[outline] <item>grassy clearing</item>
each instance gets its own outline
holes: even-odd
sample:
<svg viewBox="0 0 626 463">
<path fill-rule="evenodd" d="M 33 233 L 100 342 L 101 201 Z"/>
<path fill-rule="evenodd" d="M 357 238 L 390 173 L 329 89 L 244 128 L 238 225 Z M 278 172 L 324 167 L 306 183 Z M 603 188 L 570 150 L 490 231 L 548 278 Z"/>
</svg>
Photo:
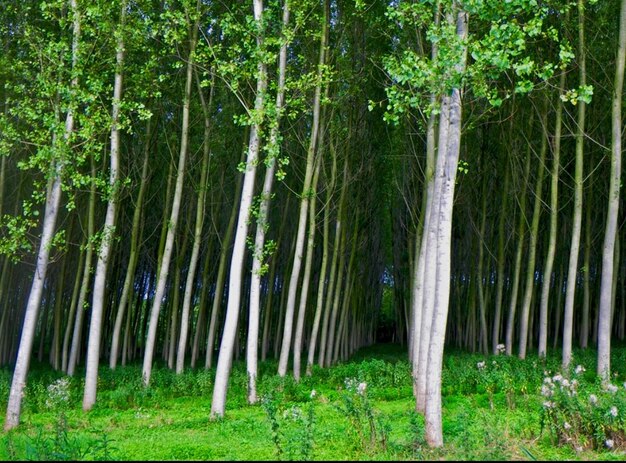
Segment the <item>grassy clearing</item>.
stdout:
<svg viewBox="0 0 626 463">
<path fill-rule="evenodd" d="M 613 382 L 620 387 L 616 393 L 603 391 L 594 379 L 594 352 L 577 352 L 576 361 L 587 369 L 578 376 L 578 394 L 568 396 L 551 395 L 548 409 L 542 390 L 546 377 L 557 373 L 560 359 L 551 356 L 544 362 L 497 356 L 485 356 L 448 352 L 443 375 L 445 449 L 429 450 L 423 440 L 423 419 L 415 413 L 409 364 L 399 346 L 381 345 L 362 350 L 352 361 L 329 369 L 315 369 L 313 375 L 297 384 L 289 377 L 282 379 L 275 375 L 276 364 L 270 361 L 261 367 L 259 391 L 264 400 L 254 407 L 246 404 L 245 365 L 236 362 L 230 384 L 226 418 L 212 423 L 209 419 L 213 371 L 188 371 L 178 376 L 163 367 L 155 369 L 150 389 L 142 388 L 140 366 L 129 366 L 113 372 L 102 368 L 97 406 L 88 414 L 80 410 L 83 380 L 80 374 L 62 386 L 59 373 L 36 366 L 31 374 L 24 402 L 22 426 L 0 437 L 0 459 L 147 460 L 401 460 L 414 459 L 475 460 L 625 460 L 623 434 L 626 411 L 625 366 L 626 348 L 614 349 L 614 364 L 619 368 Z M 0 406 L 5 410 L 11 376 L 7 370 L 0 372 Z M 600 402 L 588 406 L 586 401 L 589 394 L 597 394 Z M 566 421 L 573 423 L 565 430 L 559 426 Z M 610 437 L 613 448 L 603 445 Z M 611 406 L 619 411 L 612 417 Z"/>
</svg>

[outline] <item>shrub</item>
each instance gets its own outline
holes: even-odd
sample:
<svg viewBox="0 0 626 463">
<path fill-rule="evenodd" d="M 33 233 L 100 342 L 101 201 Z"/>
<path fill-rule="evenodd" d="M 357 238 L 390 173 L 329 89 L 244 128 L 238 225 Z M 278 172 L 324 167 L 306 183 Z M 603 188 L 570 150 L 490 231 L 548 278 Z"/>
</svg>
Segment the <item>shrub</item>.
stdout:
<svg viewBox="0 0 626 463">
<path fill-rule="evenodd" d="M 626 384 L 619 386 L 609 383 L 604 384 L 598 379 L 589 382 L 583 374 L 585 370 L 580 364 L 574 370 L 570 380 L 559 374 L 551 376 L 547 370 L 541 388 L 541 394 L 544 399 L 541 414 L 542 429 L 547 428 L 557 443 L 571 445 L 578 451 L 586 448 L 603 449 L 613 449 L 624 446 L 626 442 Z"/>
</svg>

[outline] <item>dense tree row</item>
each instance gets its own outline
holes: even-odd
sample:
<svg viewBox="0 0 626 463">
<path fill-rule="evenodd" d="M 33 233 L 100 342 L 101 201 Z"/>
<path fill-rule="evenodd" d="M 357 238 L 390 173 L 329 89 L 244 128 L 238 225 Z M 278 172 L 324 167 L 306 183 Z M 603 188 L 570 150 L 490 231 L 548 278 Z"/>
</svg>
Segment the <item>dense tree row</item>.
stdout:
<svg viewBox="0 0 626 463">
<path fill-rule="evenodd" d="M 608 379 L 611 337 L 622 341 L 626 335 L 625 259 L 620 259 L 623 213 L 620 205 L 621 111 L 626 31 L 626 1 L 537 2 L 533 0 L 401 1 L 302 0 L 242 1 L 61 0 L 41 2 L 0 1 L 0 364 L 15 369 L 4 429 L 19 424 L 21 400 L 32 356 L 71 376 L 85 369 L 84 410 L 96 403 L 98 370 L 143 361 L 143 381 L 148 386 L 155 361 L 175 370 L 216 367 L 212 416 L 225 414 L 228 379 L 233 358 L 247 360 L 250 404 L 256 402 L 257 360 L 278 359 L 278 376 L 311 374 L 313 365 L 328 367 L 374 341 L 404 342 L 413 365 L 417 409 L 425 413 L 428 443 L 442 445 L 440 381 L 444 344 L 474 351 L 544 357 L 549 349 L 561 349 L 564 371 L 572 364 L 572 347 L 598 347 L 598 374 Z"/>
</svg>

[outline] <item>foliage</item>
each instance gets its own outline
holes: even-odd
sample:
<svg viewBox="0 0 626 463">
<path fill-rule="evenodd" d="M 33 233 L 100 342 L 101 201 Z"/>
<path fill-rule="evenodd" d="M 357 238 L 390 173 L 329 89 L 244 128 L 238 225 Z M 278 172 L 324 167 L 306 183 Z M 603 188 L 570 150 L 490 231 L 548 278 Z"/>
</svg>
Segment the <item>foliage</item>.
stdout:
<svg viewBox="0 0 626 463">
<path fill-rule="evenodd" d="M 368 399 L 366 382 L 359 382 L 353 378 L 345 378 L 345 390 L 342 395 L 342 403 L 338 406 L 341 413 L 349 418 L 352 432 L 356 434 L 360 445 L 368 452 L 373 452 L 379 449 L 384 451 L 387 447 L 390 425 L 374 412 L 372 405 Z"/>
<path fill-rule="evenodd" d="M 587 447 L 613 450 L 626 444 L 626 383 L 619 386 L 609 383 L 604 384 L 598 379 L 589 380 L 583 375 L 585 368 L 578 364 L 566 378 L 561 374 L 552 375 L 546 370 L 540 393 L 545 399 L 542 405 L 541 416 L 542 427 L 547 429 L 558 443 L 570 445 L 579 451 Z"/>
<path fill-rule="evenodd" d="M 264 410 L 270 423 L 273 443 L 276 449 L 276 457 L 280 460 L 311 460 L 313 453 L 313 436 L 315 416 L 313 400 L 309 401 L 304 407 L 293 405 L 288 407 L 277 402 L 271 394 L 263 397 L 261 401 Z M 315 398 L 315 390 L 311 395 L 311 399 Z"/>
<path fill-rule="evenodd" d="M 415 412 L 409 363 L 402 348 L 374 347 L 359 352 L 352 361 L 326 369 L 314 368 L 312 376 L 297 382 L 291 377 L 278 378 L 274 359 L 260 364 L 258 388 L 262 401 L 257 407 L 248 405 L 245 363 L 234 362 L 226 418 L 213 423 L 208 420 L 214 370 L 185 370 L 180 376 L 162 366 L 154 369 L 150 389 L 140 383 L 140 365 L 123 366 L 113 371 L 102 368 L 98 386 L 101 399 L 88 415 L 81 411 L 82 382 L 80 369 L 75 378 L 67 378 L 37 363 L 29 378 L 22 426 L 0 438 L 0 459 L 81 459 L 172 460 L 373 459 L 394 460 L 423 459 L 492 460 L 533 459 L 553 460 L 576 459 L 623 459 L 623 431 L 622 410 L 626 410 L 626 391 L 621 384 L 614 393 L 597 383 L 591 367 L 594 354 L 584 351 L 574 352 L 578 362 L 588 369 L 570 372 L 570 384 L 575 378 L 577 395 L 567 395 L 557 375 L 560 358 L 550 355 L 543 365 L 535 359 L 521 360 L 515 357 L 453 353 L 446 356 L 443 372 L 444 450 L 431 450 L 424 442 L 424 418 Z M 553 393 L 549 398 L 540 394 L 546 377 L 550 378 Z M 0 389 L 8 392 L 11 376 L 2 369 Z M 626 355 L 626 349 L 618 347 L 614 352 L 616 364 Z M 589 394 L 597 396 L 597 406 L 591 407 Z M 605 441 L 613 439 L 613 449 L 606 448 Z M 548 409 L 541 405 L 548 400 L 555 404 Z M 618 410 L 616 418 L 611 415 L 613 406 Z M 572 426 L 564 430 L 565 420 Z"/>
</svg>

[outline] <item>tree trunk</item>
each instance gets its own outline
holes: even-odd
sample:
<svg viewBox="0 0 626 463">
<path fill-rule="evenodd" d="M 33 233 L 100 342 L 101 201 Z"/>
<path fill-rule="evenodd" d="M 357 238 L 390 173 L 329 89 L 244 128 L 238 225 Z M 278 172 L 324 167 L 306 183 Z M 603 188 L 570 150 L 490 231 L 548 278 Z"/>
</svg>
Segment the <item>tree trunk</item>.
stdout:
<svg viewBox="0 0 626 463">
<path fill-rule="evenodd" d="M 520 316 L 520 326 L 519 349 L 518 355 L 520 359 L 525 359 L 528 340 L 530 310 L 534 287 L 537 240 L 539 225 L 539 221 L 541 210 L 544 170 L 547 147 L 546 132 L 547 134 L 546 119 L 546 110 L 542 117 L 542 137 L 538 167 L 537 180 L 535 188 L 535 200 L 529 238 L 528 261 L 526 272 L 526 280 Z"/>
<path fill-rule="evenodd" d="M 54 235 L 62 191 L 61 187 L 62 175 L 64 166 L 63 161 L 53 158 L 51 162 L 48 182 L 42 232 L 31 289 L 28 299 L 19 347 L 8 401 L 4 430 L 8 431 L 16 427 L 20 420 L 22 396 L 26 383 L 39 308 L 48 265 L 50 249 Z M 72 35 L 72 70 L 76 69 L 78 60 L 81 20 L 76 0 L 71 0 L 70 5 L 73 18 Z M 63 143 L 69 143 L 71 135 L 74 129 L 74 110 L 71 104 L 66 115 Z M 69 87 L 74 91 L 78 86 L 78 77 L 74 76 Z"/>
<path fill-rule="evenodd" d="M 295 249 L 292 269 L 290 277 L 286 310 L 285 315 L 283 337 L 278 367 L 278 373 L 282 378 L 286 375 L 291 344 L 296 298 L 299 282 L 304 247 L 309 201 L 316 200 L 311 188 L 319 131 L 322 81 L 325 61 L 328 20 L 327 10 L 325 6 L 322 21 L 322 31 L 319 52 L 319 60 L 313 106 L 313 118 L 309 144 L 306 161 L 306 168 L 301 198 Z"/>
<path fill-rule="evenodd" d="M 199 19 L 196 19 L 192 27 L 188 61 L 187 66 L 185 90 L 183 105 L 183 114 L 182 131 L 178 167 L 174 195 L 163 256 L 159 269 L 157 284 L 149 321 L 148 333 L 145 346 L 142 374 L 144 385 L 148 385 L 150 380 L 158 320 L 167 281 L 180 208 L 185 170 L 189 130 L 189 113 L 195 54 L 198 34 Z M 199 10 L 198 4 L 195 10 Z"/>
<path fill-rule="evenodd" d="M 188 271 L 186 280 L 181 319 L 180 334 L 176 362 L 176 374 L 182 373 L 184 367 L 185 353 L 188 335 L 191 300 L 202 238 L 202 230 L 204 222 L 205 204 L 207 185 L 207 180 L 210 156 L 209 141 L 211 127 L 209 110 L 213 94 L 214 80 L 212 85 L 208 104 L 205 99 L 198 81 L 198 90 L 201 101 L 205 119 L 203 149 L 203 154 L 195 221 L 194 238 Z"/>
<path fill-rule="evenodd" d="M 115 369 L 119 355 L 119 341 L 121 328 L 129 298 L 132 292 L 132 287 L 134 280 L 136 267 L 139 255 L 139 229 L 145 193 L 148 183 L 149 152 L 151 144 L 152 124 L 152 117 L 146 122 L 146 134 L 140 183 L 140 187 L 133 216 L 130 243 L 130 253 L 129 260 L 121 296 L 116 315 L 114 327 L 109 365 L 111 369 Z"/>
<path fill-rule="evenodd" d="M 115 220 L 118 198 L 118 186 L 120 157 L 119 153 L 120 145 L 119 120 L 122 96 L 124 55 L 124 33 L 126 10 L 126 1 L 122 0 L 121 4 L 116 56 L 116 67 L 112 108 L 112 121 L 110 139 L 110 156 L 109 197 L 102 236 L 99 251 L 93 290 L 92 306 L 86 363 L 86 375 L 83 402 L 83 411 L 91 410 L 96 401 L 98 373 L 104 306 L 106 276 L 108 263 L 115 234 Z"/>
<path fill-rule="evenodd" d="M 282 20 L 283 36 L 279 54 L 278 77 L 278 85 L 275 106 L 275 119 L 271 121 L 267 166 L 261 196 L 255 239 L 251 277 L 248 332 L 246 353 L 247 359 L 248 391 L 248 402 L 252 404 L 257 402 L 256 380 L 258 367 L 258 334 L 259 330 L 261 281 L 263 264 L 265 256 L 265 239 L 267 230 L 269 226 L 269 219 L 270 203 L 277 158 L 280 154 L 279 128 L 284 104 L 288 39 L 287 34 L 290 12 L 288 0 L 283 3 L 283 15 Z"/>
<path fill-rule="evenodd" d="M 612 149 L 608 207 L 603 249 L 598 322 L 598 346 L 597 373 L 605 382 L 610 379 L 611 315 L 615 248 L 615 242 L 617 231 L 617 223 L 620 197 L 619 192 L 621 180 L 622 118 L 621 110 L 624 73 L 624 66 L 626 58 L 626 0 L 621 1 L 619 38 L 612 103 Z"/>
<path fill-rule="evenodd" d="M 259 134 L 267 82 L 267 72 L 265 64 L 260 58 L 257 64 L 257 82 L 254 112 L 256 113 L 250 133 L 249 145 L 238 217 L 230 269 L 228 299 L 226 316 L 218 360 L 211 407 L 211 418 L 224 417 L 228 382 L 232 361 L 241 297 L 242 275 L 250 211 L 252 204 L 257 163 L 260 145 Z M 257 35 L 257 50 L 263 50 L 264 30 L 261 20 L 263 9 L 263 0 L 253 0 L 254 19 L 258 28 Z"/>
<path fill-rule="evenodd" d="M 574 191 L 574 206 L 572 224 L 572 234 L 570 247 L 563 326 L 562 370 L 567 372 L 571 363 L 572 349 L 574 304 L 575 293 L 577 282 L 577 275 L 582 224 L 583 196 L 583 166 L 586 105 L 584 101 L 578 101 L 578 107 L 575 158 Z M 586 85 L 586 68 L 584 42 L 584 0 L 578 0 L 578 25 L 579 45 L 578 49 L 579 81 L 581 87 Z"/>
<path fill-rule="evenodd" d="M 453 87 L 451 96 L 445 95 L 444 102 L 449 99 L 449 105 L 444 104 L 443 108 L 449 108 L 448 122 L 441 124 L 447 132 L 439 145 L 438 157 L 444 157 L 443 169 L 439 175 L 443 176 L 440 194 L 434 197 L 437 211 L 436 254 L 436 287 L 427 361 L 428 365 L 426 372 L 427 379 L 425 411 L 425 433 L 428 444 L 432 447 L 443 446 L 441 388 L 441 378 L 444 344 L 450 292 L 450 260 L 453 202 L 460 148 L 462 113 L 461 93 L 459 89 Z M 466 12 L 459 11 L 456 18 L 449 18 L 450 21 L 456 20 L 456 35 L 462 41 L 466 40 L 468 28 L 468 16 Z M 464 45 L 456 67 L 457 71 L 462 72 L 465 68 L 467 50 Z"/>
</svg>

